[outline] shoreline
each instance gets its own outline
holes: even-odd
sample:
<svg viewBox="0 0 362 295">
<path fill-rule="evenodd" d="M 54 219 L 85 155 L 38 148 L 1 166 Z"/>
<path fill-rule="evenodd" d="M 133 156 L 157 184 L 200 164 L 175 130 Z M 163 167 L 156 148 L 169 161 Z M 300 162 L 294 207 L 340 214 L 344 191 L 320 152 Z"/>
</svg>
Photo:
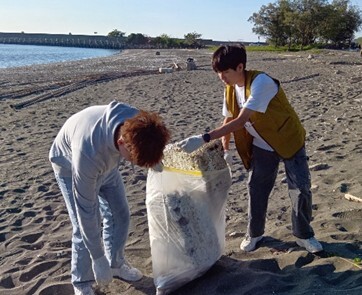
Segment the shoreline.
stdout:
<svg viewBox="0 0 362 295">
<path fill-rule="evenodd" d="M 106 104 L 115 99 L 128 103 L 140 108 L 160 113 L 171 130 L 173 142 L 218 126 L 221 122 L 223 85 L 211 68 L 211 50 L 146 50 L 132 49 L 115 56 L 48 65 L 42 65 L 12 69 L 0 69 L 0 96 L 17 91 L 27 91 L 109 73 L 130 73 L 142 70 L 155 70 L 153 75 L 135 75 L 88 85 L 60 96 L 41 101 L 16 111 L 9 106 L 53 90 L 16 98 L 0 99 L 1 130 L 0 191 L 0 294 L 14 295 L 33 294 L 48 295 L 73 293 L 70 281 L 71 227 L 62 197 L 56 184 L 48 158 L 48 152 L 53 139 L 66 119 L 72 114 L 90 105 Z M 345 200 L 344 193 L 362 198 L 361 168 L 362 140 L 362 60 L 359 53 L 324 51 L 309 58 L 309 53 L 248 53 L 248 67 L 262 70 L 280 80 L 288 97 L 299 116 L 307 132 L 307 148 L 312 179 L 313 205 L 313 229 L 326 250 L 320 255 L 309 254 L 297 246 L 291 232 L 290 211 L 291 207 L 284 178 L 284 169 L 281 163 L 275 187 L 269 199 L 265 237 L 256 251 L 248 253 L 240 252 L 239 245 L 246 231 L 247 217 L 247 195 L 246 188 L 247 174 L 235 152 L 232 170 L 232 183 L 226 207 L 226 248 L 220 260 L 201 277 L 177 290 L 173 294 L 217 295 L 222 294 L 344 294 L 355 295 L 362 293 L 362 266 L 354 262 L 354 258 L 362 258 L 362 203 Z M 145 276 L 140 282 L 129 283 L 116 279 L 107 287 L 97 288 L 96 295 L 113 294 L 150 295 L 155 293 L 153 282 L 145 200 L 146 170 L 136 167 L 134 173 L 129 164 L 123 163 L 120 168 L 125 184 L 131 215 L 131 223 L 126 248 L 126 256 L 130 263 L 141 270 Z M 157 73 L 158 67 L 166 67 L 175 62 L 183 66 L 182 70 L 171 73 Z M 196 71 L 186 71 L 184 65 L 188 57 L 193 57 L 198 67 Z"/>
<path fill-rule="evenodd" d="M 0 51 L 3 51 L 3 60 L 0 64 L 0 69 L 9 69 L 16 68 L 29 67 L 37 65 L 50 65 L 63 62 L 83 61 L 88 59 L 105 57 L 120 53 L 123 50 L 117 49 L 89 48 L 74 47 L 54 46 L 49 46 L 33 44 L 34 45 L 26 44 L 8 44 L 0 43 Z M 19 60 L 19 54 L 21 54 L 21 58 L 25 56 L 22 53 L 17 51 L 24 50 L 30 51 L 35 49 L 39 50 L 32 55 L 33 60 L 23 59 L 25 60 Z M 92 51 L 92 55 L 89 55 L 84 57 L 77 57 L 79 55 L 84 56 L 85 51 Z M 16 59 L 16 63 L 6 62 L 7 58 L 10 59 Z M 7 51 L 11 50 L 16 55 L 9 55 Z M 43 55 L 47 55 L 47 59 L 43 59 Z M 108 50 L 108 54 L 98 54 L 102 52 L 106 53 Z M 74 59 L 68 59 L 70 54 Z M 56 50 L 59 50 L 59 53 L 55 53 Z M 111 50 L 114 53 L 110 53 Z"/>
</svg>

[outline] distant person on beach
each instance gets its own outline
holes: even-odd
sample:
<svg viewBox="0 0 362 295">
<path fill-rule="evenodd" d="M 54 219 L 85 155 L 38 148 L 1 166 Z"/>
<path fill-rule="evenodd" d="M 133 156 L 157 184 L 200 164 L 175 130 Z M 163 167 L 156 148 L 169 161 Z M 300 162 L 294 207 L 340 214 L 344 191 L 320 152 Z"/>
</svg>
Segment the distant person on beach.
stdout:
<svg viewBox="0 0 362 295">
<path fill-rule="evenodd" d="M 212 64 L 214 70 L 225 84 L 225 91 L 223 109 L 224 121 L 222 126 L 202 135 L 191 136 L 177 144 L 187 152 L 192 152 L 211 140 L 222 138 L 226 161 L 231 164 L 231 156 L 229 150 L 229 144 L 232 132 L 234 136 L 235 145 L 245 167 L 249 171 L 248 188 L 249 201 L 248 216 L 248 225 L 246 235 L 239 248 L 244 251 L 253 251 L 256 247 L 257 243 L 262 240 L 265 229 L 265 223 L 268 199 L 275 183 L 280 160 L 284 162 L 290 198 L 292 203 L 292 221 L 293 233 L 299 246 L 306 248 L 312 254 L 323 250 L 322 246 L 314 237 L 314 232 L 310 224 L 312 217 L 312 195 L 310 189 L 310 176 L 305 148 L 305 139 L 306 133 L 296 113 L 288 101 L 279 81 L 262 72 L 253 70 L 246 70 L 247 57 L 245 47 L 235 45 L 233 46 L 221 46 L 213 53 Z"/>
<path fill-rule="evenodd" d="M 120 161 L 124 159 L 142 167 L 152 167 L 159 163 L 163 155 L 163 150 L 170 137 L 170 133 L 157 114 L 139 110 L 123 103 L 114 101 L 109 104 L 89 107 L 71 116 L 65 123 L 56 137 L 52 145 L 49 156 L 59 187 L 63 195 L 73 229 L 72 238 L 72 249 L 71 278 L 74 289 L 76 295 L 93 295 L 92 283 L 105 284 L 109 283 L 113 277 L 118 277 L 127 281 L 139 281 L 142 277 L 142 273 L 128 263 L 124 256 L 124 249 L 127 238 L 130 219 L 130 214 L 124 186 L 119 170 Z"/>
</svg>

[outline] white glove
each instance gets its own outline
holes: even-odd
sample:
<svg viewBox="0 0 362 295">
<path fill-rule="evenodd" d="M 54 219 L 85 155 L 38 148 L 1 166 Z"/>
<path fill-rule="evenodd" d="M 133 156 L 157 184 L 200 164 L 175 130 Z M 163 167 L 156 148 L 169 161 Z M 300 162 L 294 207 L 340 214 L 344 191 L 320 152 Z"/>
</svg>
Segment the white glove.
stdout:
<svg viewBox="0 0 362 295">
<path fill-rule="evenodd" d="M 224 150 L 224 158 L 227 164 L 231 167 L 232 163 L 233 163 L 232 154 L 229 150 Z"/>
<path fill-rule="evenodd" d="M 157 172 L 162 172 L 163 170 L 163 165 L 161 162 L 157 164 L 150 168 L 153 170 Z"/>
<path fill-rule="evenodd" d="M 104 256 L 100 256 L 102 257 L 96 259 L 92 261 L 92 266 L 95 279 L 98 285 L 103 284 L 109 284 L 112 280 L 112 274 L 110 266 L 108 259 Z"/>
<path fill-rule="evenodd" d="M 185 151 L 185 152 L 190 153 L 196 150 L 202 146 L 205 142 L 202 136 L 203 135 L 195 135 L 197 136 L 192 136 L 181 141 L 175 144 L 179 147 Z"/>
</svg>

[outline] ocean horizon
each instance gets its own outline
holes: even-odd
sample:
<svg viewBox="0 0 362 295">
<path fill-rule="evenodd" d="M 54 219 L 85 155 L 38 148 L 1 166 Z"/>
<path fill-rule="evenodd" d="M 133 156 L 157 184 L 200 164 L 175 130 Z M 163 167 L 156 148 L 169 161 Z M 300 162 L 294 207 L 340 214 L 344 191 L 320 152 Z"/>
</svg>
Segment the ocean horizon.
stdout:
<svg viewBox="0 0 362 295">
<path fill-rule="evenodd" d="M 109 56 L 120 52 L 120 50 L 111 49 L 89 48 L 70 47 L 52 46 L 26 45 L 0 44 L 0 68 L 10 68 L 40 64 L 47 64 L 51 63 L 71 61 L 100 57 Z"/>
</svg>

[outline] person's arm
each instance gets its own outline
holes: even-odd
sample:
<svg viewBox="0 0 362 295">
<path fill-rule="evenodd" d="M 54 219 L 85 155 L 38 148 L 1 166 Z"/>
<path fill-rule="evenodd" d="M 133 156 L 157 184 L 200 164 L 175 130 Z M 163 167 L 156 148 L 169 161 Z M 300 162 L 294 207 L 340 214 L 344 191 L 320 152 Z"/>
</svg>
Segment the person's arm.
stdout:
<svg viewBox="0 0 362 295">
<path fill-rule="evenodd" d="M 232 163 L 233 163 L 232 154 L 230 151 L 229 147 L 231 136 L 231 134 L 228 134 L 222 137 L 222 144 L 224 151 L 224 159 L 229 166 L 231 167 Z M 224 125 L 225 125 L 233 119 L 230 117 L 225 117 L 223 124 Z"/>
<path fill-rule="evenodd" d="M 228 134 L 222 137 L 222 143 L 224 150 L 229 150 L 229 145 L 231 137 L 231 134 Z M 225 125 L 233 119 L 230 117 L 225 117 L 224 121 L 223 122 L 223 126 Z"/>
<path fill-rule="evenodd" d="M 225 124 L 220 127 L 213 130 L 209 132 L 210 138 L 210 140 L 212 140 L 220 138 L 224 136 L 229 136 L 229 140 L 230 138 L 230 134 L 240 129 L 244 128 L 245 123 L 249 120 L 250 116 L 254 113 L 254 111 L 246 108 L 242 108 L 237 118 L 231 120 Z"/>
<path fill-rule="evenodd" d="M 77 211 L 78 220 L 84 243 L 91 255 L 92 259 L 96 259 L 104 255 L 101 236 L 101 228 L 99 208 L 98 198 L 96 188 L 99 171 L 96 164 L 86 154 L 76 150 L 73 150 L 72 157 L 72 165 L 73 189 L 75 204 Z"/>
<path fill-rule="evenodd" d="M 245 123 L 250 119 L 251 115 L 255 112 L 265 113 L 265 112 L 270 101 L 278 91 L 278 86 L 272 78 L 265 74 L 261 74 L 255 79 L 251 85 L 251 92 L 249 98 L 244 106 L 240 111 L 238 117 L 234 119 L 227 119 L 222 126 L 207 133 L 189 137 L 179 142 L 178 145 L 180 147 L 185 151 L 189 153 L 201 147 L 206 142 L 220 138 L 224 138 L 222 140 L 224 149 L 227 151 L 231 134 L 231 133 L 244 128 Z M 223 115 L 226 116 L 228 111 L 224 101 L 223 111 Z"/>
<path fill-rule="evenodd" d="M 231 133 L 240 129 L 244 128 L 245 123 L 247 122 L 254 111 L 249 109 L 243 108 L 240 112 L 238 117 L 229 121 L 226 124 L 207 133 L 189 137 L 177 143 L 178 146 L 186 152 L 190 153 L 196 150 L 201 147 L 205 143 L 219 138 L 224 137 L 224 143 L 227 145 L 223 145 L 224 149 L 227 147 L 228 148 Z"/>
</svg>

